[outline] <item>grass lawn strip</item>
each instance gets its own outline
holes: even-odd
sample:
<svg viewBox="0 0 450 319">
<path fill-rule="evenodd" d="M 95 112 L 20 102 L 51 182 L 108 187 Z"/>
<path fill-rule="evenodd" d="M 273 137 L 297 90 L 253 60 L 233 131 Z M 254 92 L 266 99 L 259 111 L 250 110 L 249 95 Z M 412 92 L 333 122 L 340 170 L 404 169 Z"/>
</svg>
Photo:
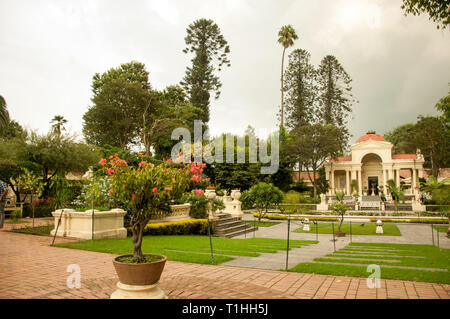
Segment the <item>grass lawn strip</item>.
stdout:
<svg viewBox="0 0 450 319">
<path fill-rule="evenodd" d="M 432 268 L 415 267 L 392 265 L 379 265 L 381 269 L 382 268 L 387 268 L 408 269 L 421 270 L 425 271 L 429 271 L 436 272 L 434 271 L 443 272 L 448 272 L 448 269 Z M 321 262 L 321 263 L 337 265 L 348 265 L 348 266 L 352 265 L 363 266 L 367 266 L 368 264 L 372 264 L 374 263 L 370 263 L 364 264 L 365 263 L 360 264 L 356 263 L 338 263 L 330 261 L 331 262 Z"/>
<path fill-rule="evenodd" d="M 363 235 L 386 236 L 401 236 L 401 232 L 395 224 L 384 224 L 383 228 L 384 234 L 376 234 L 376 224 L 365 224 L 362 226 L 358 223 L 355 224 L 352 224 L 352 235 Z M 320 222 L 318 225 L 317 233 L 322 234 L 332 234 L 332 223 Z M 304 233 L 316 233 L 316 229 L 315 226 L 311 226 L 311 231 L 303 231 L 303 227 L 298 228 L 293 232 Z M 350 235 L 350 224 L 344 222 L 340 230 Z M 338 231 L 338 223 L 334 223 L 334 231 Z"/>
<path fill-rule="evenodd" d="M 261 227 L 268 227 L 273 226 L 279 224 L 281 223 L 279 222 L 274 222 L 260 221 L 262 222 L 255 221 L 257 222 L 249 221 L 245 221 L 243 222 L 252 226 Z"/>
<path fill-rule="evenodd" d="M 351 265 L 316 263 L 309 262 L 311 263 L 302 263 L 288 270 L 289 272 L 310 273 L 329 275 L 334 275 L 356 277 L 367 278 L 370 274 L 367 270 L 367 265 L 361 266 Z M 381 272 L 381 278 L 384 279 L 405 280 L 412 281 L 428 282 L 450 284 L 450 273 L 446 272 L 438 272 L 401 268 L 403 269 L 391 268 L 384 266 L 380 266 L 383 268 Z"/>
<path fill-rule="evenodd" d="M 345 257 L 349 256 L 366 257 L 382 257 L 391 258 L 400 257 L 417 258 L 427 258 L 424 256 L 403 256 L 393 255 L 375 254 L 366 254 L 368 255 L 362 254 L 352 254 L 338 253 L 338 252 L 333 255 L 335 256 L 340 256 Z M 332 255 L 326 255 L 326 257 L 330 256 Z"/>
<path fill-rule="evenodd" d="M 144 253 L 164 254 L 169 260 L 207 264 L 211 264 L 211 258 L 208 252 L 210 248 L 208 236 L 189 235 L 179 236 L 145 236 L 142 245 L 142 249 Z M 215 264 L 219 264 L 226 261 L 235 259 L 229 256 L 258 256 L 264 252 L 274 252 L 286 249 L 286 240 L 261 238 L 237 239 L 214 237 L 212 238 L 213 250 L 221 253 L 214 257 Z M 117 254 L 129 254 L 132 250 L 132 243 L 129 237 L 122 239 L 108 239 L 90 240 L 72 243 L 64 243 L 56 246 L 62 247 Z M 292 247 L 308 245 L 318 243 L 314 241 L 294 240 L 290 242 Z"/>
</svg>

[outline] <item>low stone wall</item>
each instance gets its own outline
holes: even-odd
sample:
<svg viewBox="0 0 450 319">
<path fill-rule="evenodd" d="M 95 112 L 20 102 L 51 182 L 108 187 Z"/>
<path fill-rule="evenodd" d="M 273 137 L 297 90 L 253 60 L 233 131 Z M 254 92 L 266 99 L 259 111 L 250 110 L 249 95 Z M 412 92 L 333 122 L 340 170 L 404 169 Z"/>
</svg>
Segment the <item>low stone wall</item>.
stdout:
<svg viewBox="0 0 450 319">
<path fill-rule="evenodd" d="M 149 223 L 171 222 L 174 221 L 187 220 L 192 219 L 189 214 L 190 212 L 190 203 L 184 203 L 186 204 L 171 205 L 171 208 L 172 212 L 168 214 L 164 212 L 162 212 L 159 214 L 154 215 L 151 219 Z"/>
<path fill-rule="evenodd" d="M 124 227 L 124 217 L 126 213 L 123 209 L 113 209 L 109 211 L 87 210 L 84 212 L 77 212 L 72 209 L 61 209 L 53 212 L 52 214 L 55 219 L 54 229 L 51 231 L 51 235 L 55 234 L 57 228 L 57 236 L 64 237 L 69 237 L 85 239 L 118 238 L 126 238 L 127 234 L 127 231 Z"/>
</svg>

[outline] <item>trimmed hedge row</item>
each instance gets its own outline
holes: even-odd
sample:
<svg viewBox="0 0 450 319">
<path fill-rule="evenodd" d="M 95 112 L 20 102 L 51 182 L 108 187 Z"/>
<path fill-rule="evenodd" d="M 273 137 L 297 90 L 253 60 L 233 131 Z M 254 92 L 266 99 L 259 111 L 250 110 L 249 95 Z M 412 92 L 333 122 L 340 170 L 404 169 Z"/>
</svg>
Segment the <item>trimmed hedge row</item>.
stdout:
<svg viewBox="0 0 450 319">
<path fill-rule="evenodd" d="M 339 221 L 339 219 L 338 218 L 328 217 L 310 217 L 312 218 L 307 218 L 311 221 Z M 272 220 L 286 220 L 289 218 L 286 216 L 269 214 L 267 214 L 262 217 Z M 296 220 L 303 220 L 306 218 L 304 217 L 292 217 L 289 219 Z M 257 213 L 253 213 L 254 218 L 255 217 L 259 217 L 259 214 Z"/>
<path fill-rule="evenodd" d="M 435 224 L 448 224 L 448 220 L 444 220 L 426 219 L 410 219 L 409 221 L 403 220 L 384 219 L 380 219 L 383 222 L 391 222 L 410 223 L 416 223 Z M 379 219 L 373 218 L 369 220 L 372 222 L 376 222 Z"/>
<path fill-rule="evenodd" d="M 151 223 L 146 225 L 144 229 L 144 235 L 208 235 L 208 224 L 207 219 L 196 219 L 194 220 L 187 220 L 171 222 L 161 223 Z M 128 228 L 128 234 L 131 235 L 131 228 Z"/>
</svg>

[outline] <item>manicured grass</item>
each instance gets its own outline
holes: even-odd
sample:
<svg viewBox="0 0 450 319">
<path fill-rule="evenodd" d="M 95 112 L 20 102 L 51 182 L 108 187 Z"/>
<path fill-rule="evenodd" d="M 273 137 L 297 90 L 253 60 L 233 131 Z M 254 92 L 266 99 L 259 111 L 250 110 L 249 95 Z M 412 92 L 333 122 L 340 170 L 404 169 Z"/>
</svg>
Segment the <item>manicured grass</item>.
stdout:
<svg viewBox="0 0 450 319">
<path fill-rule="evenodd" d="M 374 224 L 364 223 L 364 226 L 360 225 L 363 223 L 352 223 L 351 227 L 352 235 L 367 235 L 390 236 L 401 236 L 401 233 L 397 226 L 392 224 L 384 224 L 383 228 L 384 234 L 376 234 L 376 225 Z M 332 234 L 332 223 L 326 223 L 318 222 L 318 234 Z M 302 233 L 316 233 L 316 225 L 311 223 L 310 226 L 311 231 L 303 231 L 303 226 L 295 230 L 295 232 Z M 345 232 L 349 237 L 350 233 L 350 223 L 342 223 L 341 231 Z M 334 232 L 338 231 L 339 223 L 334 223 Z"/>
<path fill-rule="evenodd" d="M 28 227 L 21 228 L 10 230 L 13 232 L 28 234 L 35 235 L 49 235 L 51 231 L 55 227 L 52 225 L 45 225 L 47 226 Z"/>
<path fill-rule="evenodd" d="M 443 232 L 445 233 L 449 227 L 448 225 L 433 225 L 433 228 L 439 232 Z"/>
<path fill-rule="evenodd" d="M 257 221 L 244 221 L 244 222 L 253 226 L 260 227 L 268 227 L 273 226 L 281 223 L 279 222 L 275 222 Z"/>
<path fill-rule="evenodd" d="M 211 264 L 209 240 L 209 236 L 187 235 L 181 236 L 145 236 L 143 240 L 142 249 L 144 253 L 148 253 L 161 254 L 167 256 L 168 260 L 207 264 Z M 278 239 L 255 238 L 241 239 L 236 239 L 213 237 L 212 241 L 215 265 L 226 261 L 234 259 L 235 256 L 247 256 L 256 257 L 263 253 L 274 253 L 280 250 L 286 250 L 286 240 Z M 70 243 L 59 244 L 56 246 L 116 254 L 129 254 L 133 251 L 131 238 L 125 238 L 123 239 L 108 239 L 92 240 Z M 290 247 L 293 248 L 318 243 L 315 241 L 310 241 L 290 240 Z"/>
<path fill-rule="evenodd" d="M 375 264 L 381 266 L 381 279 L 394 279 L 441 283 L 450 284 L 450 249 L 442 249 L 429 245 L 395 244 L 361 243 L 352 243 L 352 244 L 322 258 L 316 258 L 313 263 L 302 263 L 288 270 L 294 272 L 300 272 L 335 275 L 363 277 L 367 277 L 371 274 L 367 270 L 368 265 Z M 399 267 L 435 268 L 448 271 L 435 271 L 419 269 L 397 268 L 385 267 L 389 265 Z M 367 266 L 356 265 L 343 265 L 345 264 L 363 264 Z M 399 262 L 387 262 L 390 260 L 395 260 Z M 325 262 L 331 262 L 334 264 L 328 264 Z"/>
<path fill-rule="evenodd" d="M 27 221 L 19 220 L 7 220 L 3 223 L 8 224 L 21 224 L 28 223 Z"/>
</svg>

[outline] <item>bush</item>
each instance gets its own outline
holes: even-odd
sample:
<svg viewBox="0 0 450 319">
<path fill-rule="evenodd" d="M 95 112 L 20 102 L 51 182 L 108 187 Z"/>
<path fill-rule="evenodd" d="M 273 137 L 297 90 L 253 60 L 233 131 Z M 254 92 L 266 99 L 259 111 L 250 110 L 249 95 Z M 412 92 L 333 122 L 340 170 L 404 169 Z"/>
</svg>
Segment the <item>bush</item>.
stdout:
<svg viewBox="0 0 450 319">
<path fill-rule="evenodd" d="M 17 210 L 12 211 L 10 215 L 10 218 L 15 221 L 19 219 L 20 218 L 22 218 L 22 213 L 20 209 L 15 209 Z"/>
<path fill-rule="evenodd" d="M 205 219 L 197 219 L 195 220 L 188 220 L 172 222 L 162 223 L 157 223 L 147 224 L 144 229 L 144 235 L 208 235 L 208 221 Z M 128 228 L 128 234 L 131 235 L 131 230 L 132 229 Z"/>
<path fill-rule="evenodd" d="M 193 218 L 198 219 L 202 219 L 207 218 L 208 213 L 207 210 L 208 200 L 203 194 L 203 190 L 196 190 L 196 191 L 187 195 L 183 196 L 182 201 L 186 202 L 191 204 L 189 216 Z M 212 211 L 214 212 L 225 207 L 222 201 L 216 198 L 212 203 Z"/>
<path fill-rule="evenodd" d="M 36 218 L 45 217 L 49 217 L 53 216 L 51 214 L 54 210 L 54 199 L 52 198 L 45 198 L 37 200 L 34 203 L 35 207 L 34 208 L 34 217 Z M 33 209 L 31 205 L 27 203 L 23 205 L 23 217 L 32 217 L 33 215 Z"/>
</svg>

